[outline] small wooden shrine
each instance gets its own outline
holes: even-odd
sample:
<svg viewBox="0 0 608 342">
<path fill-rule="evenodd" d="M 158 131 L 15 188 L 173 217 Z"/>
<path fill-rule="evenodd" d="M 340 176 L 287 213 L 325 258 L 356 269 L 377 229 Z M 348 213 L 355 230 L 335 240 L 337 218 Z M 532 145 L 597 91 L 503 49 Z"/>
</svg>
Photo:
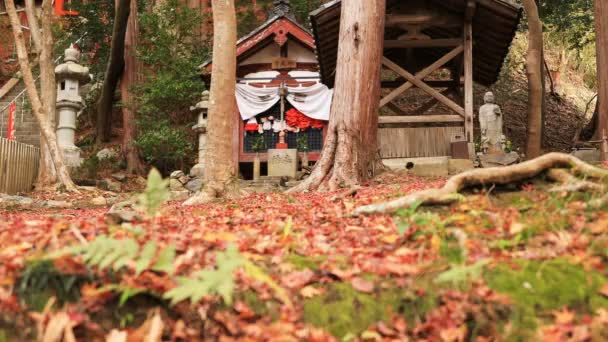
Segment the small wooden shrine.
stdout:
<svg viewBox="0 0 608 342">
<path fill-rule="evenodd" d="M 460 152 L 461 157 L 474 152 L 474 81 L 483 86 L 491 86 L 497 79 L 522 15 L 522 7 L 509 0 L 387 0 L 383 66 L 378 141 L 382 158 L 398 158 L 448 156 L 452 154 L 453 142 L 460 141 L 464 144 L 464 152 Z M 333 0 L 311 13 L 311 20 L 323 84 L 333 87 L 335 75 L 339 36 L 341 0 Z"/>
<path fill-rule="evenodd" d="M 263 163 L 268 161 L 267 149 L 274 149 L 279 141 L 280 132 L 285 132 L 284 138 L 288 148 L 297 149 L 300 154 L 307 153 L 309 160 L 314 161 L 318 159 L 323 143 L 330 108 L 332 91 L 320 82 L 317 59 L 314 50 L 314 40 L 312 34 L 291 16 L 289 0 L 275 0 L 273 11 L 267 21 L 237 42 L 237 100 L 239 113 L 235 113 L 235 118 L 238 122 L 235 138 L 239 139 L 238 161 L 241 169 L 249 169 L 257 153 Z M 213 64 L 209 61 L 202 65 L 203 74 L 209 76 L 212 70 Z"/>
</svg>

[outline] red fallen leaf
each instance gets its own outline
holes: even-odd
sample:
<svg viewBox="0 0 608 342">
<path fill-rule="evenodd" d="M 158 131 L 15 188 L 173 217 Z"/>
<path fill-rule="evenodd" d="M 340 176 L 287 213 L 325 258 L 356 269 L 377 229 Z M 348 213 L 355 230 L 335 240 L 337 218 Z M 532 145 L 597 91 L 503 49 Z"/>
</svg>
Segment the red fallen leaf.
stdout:
<svg viewBox="0 0 608 342">
<path fill-rule="evenodd" d="M 391 328 L 387 326 L 384 322 L 381 321 L 377 323 L 376 327 L 378 332 L 384 336 L 392 337 L 397 335 L 397 334 L 394 329 Z"/>
<path fill-rule="evenodd" d="M 234 306 L 234 310 L 238 313 L 239 313 L 239 317 L 243 319 L 247 319 L 252 318 L 256 316 L 256 314 L 248 305 L 241 301 L 237 301 Z"/>
<path fill-rule="evenodd" d="M 287 287 L 293 289 L 298 289 L 312 282 L 315 277 L 314 272 L 309 269 L 305 269 L 305 270 L 293 272 L 281 278 L 282 283 Z"/>
<path fill-rule="evenodd" d="M 379 267 L 387 272 L 395 274 L 400 276 L 407 275 L 413 275 L 417 274 L 421 271 L 418 266 L 403 263 L 391 262 L 385 262 Z"/>
<path fill-rule="evenodd" d="M 554 312 L 553 314 L 555 317 L 557 325 L 558 324 L 563 324 L 561 325 L 573 323 L 574 317 L 574 313 L 565 308 L 563 310 Z"/>
<path fill-rule="evenodd" d="M 343 280 L 349 279 L 360 272 L 360 271 L 352 269 L 347 270 L 343 270 L 338 268 L 335 268 L 331 270 L 330 269 L 329 273 Z"/>
<path fill-rule="evenodd" d="M 599 291 L 599 293 L 606 297 L 608 297 L 608 283 L 606 283 Z"/>
<path fill-rule="evenodd" d="M 351 284 L 355 290 L 366 293 L 372 293 L 374 289 L 374 283 L 372 282 L 359 277 L 356 277 L 351 280 Z"/>
</svg>

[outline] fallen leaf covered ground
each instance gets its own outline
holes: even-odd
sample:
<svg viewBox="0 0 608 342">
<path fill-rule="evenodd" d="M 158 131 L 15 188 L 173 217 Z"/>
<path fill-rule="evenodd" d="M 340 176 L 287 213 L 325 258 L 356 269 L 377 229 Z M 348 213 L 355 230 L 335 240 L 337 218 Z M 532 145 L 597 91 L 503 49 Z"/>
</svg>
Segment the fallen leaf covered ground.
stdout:
<svg viewBox="0 0 608 342">
<path fill-rule="evenodd" d="M 146 336 L 159 340 L 187 341 L 220 340 L 270 341 L 395 340 L 460 341 L 533 340 L 556 341 L 599 341 L 608 339 L 608 212 L 584 209 L 592 194 L 548 194 L 542 182 L 515 185 L 506 189 L 480 189 L 468 194 L 465 201 L 450 207 L 403 210 L 395 215 L 355 216 L 351 213 L 356 206 L 382 201 L 425 188 L 441 186 L 444 181 L 391 173 L 367 184 L 353 196 L 342 196 L 345 192 L 293 194 L 254 194 L 244 198 L 185 208 L 178 202 L 167 203 L 155 217 L 120 225 L 106 224 L 106 209 L 0 210 L 0 340 L 32 340 L 38 335 L 85 341 L 143 341 Z M 163 296 L 178 286 L 179 279 L 216 266 L 216 256 L 231 245 L 273 281 L 268 283 L 240 268 L 235 274 L 234 299 L 230 302 L 217 295 L 206 296 L 194 304 L 185 299 L 173 305 Z M 103 235 L 122 242 L 132 238 L 141 246 L 153 240 L 159 251 L 174 246 L 175 253 L 167 272 L 143 266 L 140 273 L 135 259 L 116 271 L 109 267 L 90 267 L 78 255 L 47 256 L 63 248 L 91 243 Z M 165 263 L 161 254 L 155 253 L 155 266 Z"/>
</svg>

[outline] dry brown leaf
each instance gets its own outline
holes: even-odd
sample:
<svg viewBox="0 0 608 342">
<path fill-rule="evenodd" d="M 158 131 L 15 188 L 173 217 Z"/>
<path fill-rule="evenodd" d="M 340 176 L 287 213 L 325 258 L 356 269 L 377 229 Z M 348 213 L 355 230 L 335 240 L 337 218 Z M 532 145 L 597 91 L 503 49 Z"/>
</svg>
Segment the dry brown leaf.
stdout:
<svg viewBox="0 0 608 342">
<path fill-rule="evenodd" d="M 351 280 L 351 284 L 355 290 L 365 293 L 372 293 L 374 289 L 374 283 L 372 282 L 359 277 L 356 277 Z"/>
</svg>

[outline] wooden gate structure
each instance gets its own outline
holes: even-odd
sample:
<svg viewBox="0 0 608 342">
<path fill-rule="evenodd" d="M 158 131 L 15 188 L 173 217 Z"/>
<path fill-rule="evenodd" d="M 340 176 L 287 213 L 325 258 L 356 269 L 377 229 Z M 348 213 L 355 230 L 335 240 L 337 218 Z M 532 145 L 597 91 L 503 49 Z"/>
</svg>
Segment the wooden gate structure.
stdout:
<svg viewBox="0 0 608 342">
<path fill-rule="evenodd" d="M 378 136 L 380 152 L 383 158 L 428 157 L 450 155 L 450 141 L 460 136 L 468 141 L 470 154 L 474 139 L 474 81 L 485 86 L 491 86 L 497 79 L 522 15 L 522 7 L 509 0 L 387 0 L 382 81 L 383 96 L 380 102 L 381 111 Z M 333 0 L 311 13 L 311 20 L 323 83 L 331 87 L 334 83 L 339 36 L 341 0 Z M 416 88 L 432 99 L 418 108 L 407 110 L 403 108 L 403 97 Z M 446 109 L 441 112 L 435 110 L 440 106 Z"/>
</svg>

